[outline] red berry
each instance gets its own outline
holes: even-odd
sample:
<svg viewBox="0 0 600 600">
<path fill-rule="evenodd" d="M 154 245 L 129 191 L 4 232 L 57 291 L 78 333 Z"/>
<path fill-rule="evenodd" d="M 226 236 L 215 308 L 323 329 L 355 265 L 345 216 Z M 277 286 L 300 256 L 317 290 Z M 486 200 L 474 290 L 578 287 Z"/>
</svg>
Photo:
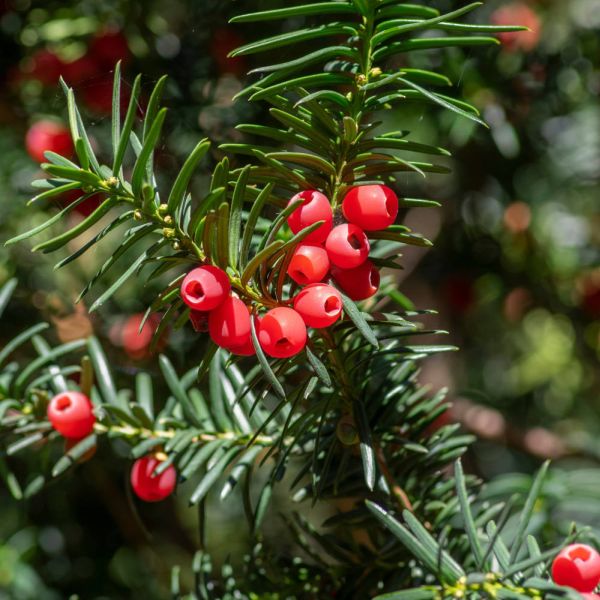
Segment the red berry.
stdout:
<svg viewBox="0 0 600 600">
<path fill-rule="evenodd" d="M 84 55 L 73 61 L 64 64 L 62 71 L 62 75 L 66 82 L 72 86 L 76 86 L 84 81 L 88 81 L 97 75 L 99 71 L 97 63 L 88 55 Z"/>
<path fill-rule="evenodd" d="M 250 317 L 248 308 L 243 301 L 234 296 L 230 296 L 219 306 L 209 313 L 209 333 L 213 341 L 221 347 L 228 348 L 240 347 L 246 344 L 251 330 Z"/>
<path fill-rule="evenodd" d="M 34 53 L 26 62 L 23 68 L 23 72 L 25 76 L 37 80 L 43 85 L 49 86 L 58 83 L 62 70 L 64 64 L 60 58 L 53 52 L 46 49 L 41 49 Z"/>
<path fill-rule="evenodd" d="M 113 76 L 109 73 L 95 78 L 86 83 L 81 89 L 81 94 L 85 103 L 90 110 L 101 115 L 111 115 L 113 104 Z M 131 91 L 127 88 L 121 88 L 120 107 L 122 112 L 126 111 L 128 106 Z"/>
<path fill-rule="evenodd" d="M 291 308 L 279 307 L 268 311 L 261 320 L 258 335 L 259 342 L 265 353 L 274 358 L 287 358 L 297 354 L 305 347 L 307 336 L 306 326 L 300 314 Z"/>
<path fill-rule="evenodd" d="M 247 339 L 243 344 L 239 345 L 233 346 L 226 348 L 229 352 L 235 355 L 242 356 L 252 356 L 256 354 L 256 352 L 252 340 L 250 332 Z"/>
<path fill-rule="evenodd" d="M 353 300 L 357 301 L 366 299 L 372 296 L 377 292 L 380 282 L 380 275 L 379 271 L 371 261 L 367 260 L 361 265 L 352 269 L 341 269 L 337 267 L 332 268 L 332 276 L 344 293 Z"/>
<path fill-rule="evenodd" d="M 149 316 L 140 332 L 140 326 L 144 317 L 144 313 L 138 313 L 129 317 L 123 325 L 121 332 L 121 343 L 127 355 L 136 360 L 148 358 L 150 354 L 149 349 L 155 332 L 160 322 L 160 317 L 156 314 Z"/>
<path fill-rule="evenodd" d="M 600 599 L 600 595 L 593 593 L 584 593 L 580 595 L 586 600 L 596 600 Z"/>
<path fill-rule="evenodd" d="M 301 244 L 296 249 L 288 267 L 287 273 L 293 280 L 302 285 L 321 282 L 329 270 L 329 259 L 326 251 L 323 247 L 305 244 Z"/>
<path fill-rule="evenodd" d="M 193 327 L 196 332 L 208 332 L 208 319 L 209 313 L 200 311 L 191 310 L 190 315 L 190 321 Z"/>
<path fill-rule="evenodd" d="M 345 219 L 367 231 L 374 231 L 384 229 L 393 224 L 398 213 L 398 199 L 395 193 L 389 187 L 381 185 L 366 185 L 352 188 L 346 195 L 343 201 L 342 209 Z"/>
<path fill-rule="evenodd" d="M 191 308 L 198 311 L 209 311 L 214 309 L 224 302 L 228 298 L 231 288 L 229 279 L 225 271 L 217 267 L 210 265 L 204 265 L 189 272 L 183 280 L 181 286 L 181 296 L 184 302 Z"/>
<path fill-rule="evenodd" d="M 538 44 L 541 36 L 542 24 L 536 12 L 523 2 L 512 2 L 499 8 L 492 13 L 491 20 L 493 24 L 503 26 L 519 24 L 528 27 L 531 31 L 503 32 L 498 33 L 497 36 L 507 51 L 512 52 L 520 50 L 527 52 L 533 50 Z"/>
<path fill-rule="evenodd" d="M 353 224 L 343 224 L 335 227 L 331 232 L 327 238 L 325 246 L 331 263 L 343 269 L 349 269 L 357 267 L 366 261 L 370 248 L 369 242 L 363 230 L 359 227 Z"/>
<path fill-rule="evenodd" d="M 556 584 L 570 587 L 580 592 L 590 592 L 594 590 L 600 581 L 600 554 L 593 548 L 584 544 L 572 544 L 563 549 L 554 560 L 552 564 L 552 578 Z"/>
<path fill-rule="evenodd" d="M 228 56 L 231 51 L 243 45 L 245 41 L 238 33 L 235 29 L 228 27 L 222 27 L 215 30 L 210 45 L 210 53 L 220 73 L 230 73 L 239 77 L 245 75 L 247 68 L 246 56 L 232 57 Z"/>
<path fill-rule="evenodd" d="M 113 69 L 116 63 L 120 60 L 126 63 L 130 57 L 130 52 L 127 40 L 123 33 L 119 30 L 114 28 L 109 28 L 95 36 L 90 43 L 89 52 L 97 62 L 107 69 Z"/>
<path fill-rule="evenodd" d="M 294 308 L 300 315 L 307 326 L 317 328 L 322 328 L 330 326 L 339 319 L 343 307 L 340 293 L 330 285 L 320 283 L 316 283 L 307 286 L 297 294 L 294 300 Z"/>
<path fill-rule="evenodd" d="M 131 471 L 130 479 L 133 490 L 138 497 L 143 500 L 149 502 L 155 502 L 160 501 L 171 495 L 176 486 L 177 474 L 174 467 L 170 464 L 162 473 L 152 476 L 160 461 L 154 457 L 144 457 L 135 461 Z"/>
<path fill-rule="evenodd" d="M 92 433 L 95 421 L 92 404 L 88 397 L 81 392 L 71 391 L 67 391 L 58 394 L 52 398 L 48 406 L 47 411 L 48 418 L 54 429 L 66 438 L 75 438 L 80 439 L 87 436 Z"/>
<path fill-rule="evenodd" d="M 331 206 L 329 200 L 320 192 L 312 190 L 308 190 L 295 195 L 290 201 L 288 205 L 299 200 L 303 200 L 303 204 L 293 211 L 286 221 L 294 234 L 298 233 L 303 229 L 319 221 L 325 221 L 321 226 L 304 238 L 305 243 L 323 243 L 332 229 L 333 217 Z"/>
<path fill-rule="evenodd" d="M 49 120 L 40 120 L 30 127 L 26 135 L 25 143 L 27 151 L 31 158 L 41 163 L 46 161 L 44 154 L 45 151 L 52 151 L 63 156 L 68 157 L 72 155 L 73 151 L 73 144 L 70 132 L 63 124 Z"/>
</svg>

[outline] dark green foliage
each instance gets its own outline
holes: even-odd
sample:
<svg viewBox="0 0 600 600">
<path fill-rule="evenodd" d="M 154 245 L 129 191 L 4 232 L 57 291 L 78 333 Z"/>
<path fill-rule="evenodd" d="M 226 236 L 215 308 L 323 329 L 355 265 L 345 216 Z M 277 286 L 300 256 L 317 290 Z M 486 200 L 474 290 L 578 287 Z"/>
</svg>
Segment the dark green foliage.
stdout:
<svg viewBox="0 0 600 600">
<path fill-rule="evenodd" d="M 127 442 L 134 458 L 157 450 L 165 455 L 159 471 L 174 463 L 182 480 L 195 480 L 188 499 L 203 510 L 207 494 L 217 492 L 222 501 L 239 487 L 249 527 L 258 540 L 274 488 L 286 484 L 299 506 L 322 503 L 334 511 L 323 524 L 315 524 L 299 511 L 283 515 L 296 545 L 310 560 L 250 560 L 239 588 L 228 566 L 214 584 L 206 555 L 199 552 L 193 566 L 196 579 L 194 598 L 311 598 L 335 588 L 341 598 L 405 599 L 465 597 L 516 598 L 567 597 L 547 583 L 543 566 L 557 548 L 541 553 L 526 529 L 541 487 L 534 483 L 509 546 L 497 533 L 504 506 L 472 505 L 474 482 L 463 475 L 459 459 L 472 439 L 452 424 L 436 429 L 434 421 L 446 409 L 443 393 L 431 395 L 417 381 L 419 359 L 453 347 L 417 342 L 419 335 L 444 333 L 425 330 L 411 320 L 414 314 L 392 313 L 388 306 L 357 305 L 344 297 L 345 318 L 326 331 L 313 331 L 306 352 L 289 360 L 268 361 L 257 346 L 258 360 L 250 366 L 211 345 L 201 365 L 179 375 L 166 355 L 158 359 L 165 395 L 157 397 L 151 377 L 139 372 L 131 390 L 118 388 L 100 345 L 94 338 L 49 349 L 36 328 L 22 335 L 3 359 L 30 337 L 38 357 L 3 374 L 4 429 L 8 455 L 55 437 L 45 420 L 45 403 L 80 367 L 60 366 L 64 355 L 86 349 L 81 369 L 100 418 L 94 434 Z M 164 80 L 157 82 L 142 123 L 136 123 L 137 77 L 125 119 L 114 101 L 110 167 L 95 155 L 71 89 L 64 85 L 78 164 L 51 153 L 43 167 L 50 177 L 35 183 L 41 191 L 34 201 L 45 202 L 67 189 L 82 187 L 83 198 L 98 191 L 107 198 L 88 218 L 34 247 L 41 252 L 57 252 L 109 215 L 110 222 L 58 266 L 64 266 L 119 229 L 119 244 L 82 291 L 82 297 L 108 274 L 114 276 L 90 307 L 98 309 L 132 276 L 161 283 L 162 290 L 147 309 L 162 314 L 157 339 L 167 327 L 182 328 L 190 316 L 178 294 L 181 278 L 191 266 L 207 261 L 227 270 L 234 290 L 257 312 L 288 302 L 296 290 L 285 274 L 292 251 L 318 224 L 291 236 L 283 224 L 295 205 L 284 208 L 290 196 L 303 189 L 321 189 L 337 210 L 347 190 L 356 183 L 397 181 L 399 172 L 419 176 L 448 172 L 442 158 L 449 152 L 411 139 L 407 131 L 379 132 L 379 111 L 400 110 L 409 102 L 440 107 L 481 124 L 476 108 L 436 90 L 451 84 L 443 74 L 403 66 L 413 52 L 449 47 L 495 44 L 494 32 L 520 29 L 463 24 L 462 17 L 479 6 L 477 2 L 443 15 L 428 7 L 387 0 L 313 3 L 235 17 L 234 22 L 257 23 L 298 16 L 311 18 L 304 28 L 252 42 L 234 51 L 233 55 L 290 52 L 286 59 L 255 70 L 261 76 L 238 95 L 241 101 L 264 101 L 269 105 L 270 124 L 238 126 L 253 140 L 219 147 L 231 156 L 219 157 L 206 140 L 199 141 L 167 191 L 157 186 L 153 160 L 168 117 L 159 102 Z M 379 263 L 393 269 L 402 247 L 431 243 L 400 224 L 371 237 Z M 203 197 L 192 197 L 187 188 L 196 167 L 207 156 L 215 162 L 210 188 Z M 96 442 L 91 439 L 74 446 L 43 478 L 60 475 Z M 12 244 L 61 224 L 67 209 L 38 227 L 11 240 Z M 43 481 L 33 480 L 24 492 L 6 468 L 6 480 L 17 497 L 37 490 Z M 436 206 L 433 200 L 402 199 L 401 206 Z M 387 285 L 387 295 L 407 308 L 411 304 Z M 118 262 L 131 249 L 138 256 L 126 266 Z M 114 98 L 120 98 L 120 72 L 116 68 Z M 173 597 L 180 597 L 178 573 L 172 579 Z M 435 158 L 413 161 L 413 153 Z M 456 463 L 454 478 L 446 471 Z"/>
</svg>

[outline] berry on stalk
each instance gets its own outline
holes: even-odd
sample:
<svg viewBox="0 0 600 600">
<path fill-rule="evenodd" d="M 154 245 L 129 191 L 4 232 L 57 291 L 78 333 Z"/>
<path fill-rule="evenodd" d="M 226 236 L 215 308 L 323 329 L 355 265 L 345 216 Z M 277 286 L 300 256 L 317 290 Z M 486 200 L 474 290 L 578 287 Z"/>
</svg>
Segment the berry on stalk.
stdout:
<svg viewBox="0 0 600 600">
<path fill-rule="evenodd" d="M 210 265 L 204 265 L 189 272 L 183 280 L 181 286 L 181 296 L 183 301 L 192 309 L 196 311 L 210 311 L 216 308 L 228 298 L 231 288 L 229 279 L 225 271 L 217 267 Z"/>
<path fill-rule="evenodd" d="M 268 311 L 261 320 L 258 335 L 260 345 L 266 354 L 274 358 L 287 358 L 298 354 L 305 346 L 307 338 L 306 325 L 298 312 L 288 307 L 278 307 Z"/>
<path fill-rule="evenodd" d="M 72 156 L 73 151 L 73 143 L 69 129 L 62 124 L 54 121 L 45 119 L 37 122 L 32 125 L 27 132 L 25 141 L 26 149 L 31 158 L 40 163 L 47 161 L 44 155 L 45 151 L 51 151 L 66 157 Z"/>
<path fill-rule="evenodd" d="M 217 308 L 210 312 L 209 319 L 209 333 L 213 341 L 221 347 L 226 348 L 242 347 L 246 344 L 251 331 L 250 316 L 248 308 L 243 301 L 234 296 L 230 296 Z"/>
<path fill-rule="evenodd" d="M 287 272 L 292 279 L 301 285 L 321 282 L 329 270 L 330 263 L 326 250 L 320 246 L 306 244 L 302 244 L 297 247 L 288 267 Z"/>
<path fill-rule="evenodd" d="M 352 188 L 346 195 L 343 201 L 342 209 L 345 219 L 367 231 L 375 231 L 385 229 L 394 223 L 398 213 L 398 199 L 393 190 L 383 185 L 366 185 Z"/>
<path fill-rule="evenodd" d="M 85 437 L 92 433 L 96 419 L 93 413 L 93 407 L 91 401 L 85 394 L 75 391 L 66 391 L 58 394 L 51 399 L 47 409 L 47 416 L 53 428 L 65 438 L 71 438 L 80 439 Z"/>
<path fill-rule="evenodd" d="M 340 293 L 334 288 L 326 284 L 316 283 L 307 286 L 298 293 L 294 299 L 294 308 L 300 315 L 307 326 L 315 328 L 322 328 L 330 326 L 338 320 L 341 314 L 343 306 Z"/>
<path fill-rule="evenodd" d="M 363 230 L 355 224 L 343 224 L 335 227 L 331 232 L 327 238 L 325 246 L 331 263 L 340 268 L 345 269 L 355 268 L 364 263 L 368 256 L 370 248 L 369 242 Z"/>
<path fill-rule="evenodd" d="M 376 266 L 370 261 L 366 260 L 362 265 L 352 269 L 342 269 L 335 266 L 332 270 L 332 275 L 335 281 L 346 295 L 353 300 L 358 301 L 366 299 L 374 295 L 378 290 L 380 283 L 380 273 Z"/>
<path fill-rule="evenodd" d="M 329 201 L 326 196 L 319 192 L 314 190 L 307 190 L 295 195 L 288 204 L 288 206 L 297 201 L 302 199 L 303 203 L 291 213 L 287 219 L 287 223 L 294 234 L 298 233 L 303 229 L 319 221 L 325 221 L 322 225 L 305 237 L 303 241 L 306 243 L 320 243 L 324 242 L 332 229 L 333 217 L 331 206 Z"/>
<path fill-rule="evenodd" d="M 556 557 L 552 564 L 552 577 L 555 583 L 573 588 L 579 592 L 592 592 L 598 585 L 600 581 L 600 555 L 595 549 L 588 545 L 582 544 L 572 544 L 563 549 Z"/>
<path fill-rule="evenodd" d="M 152 475 L 160 463 L 156 457 L 150 456 L 146 456 L 135 461 L 131 471 L 130 478 L 132 489 L 139 498 L 147 502 L 155 502 L 163 500 L 170 495 L 174 490 L 176 485 L 177 475 L 175 468 L 170 464 L 161 474 Z"/>
</svg>

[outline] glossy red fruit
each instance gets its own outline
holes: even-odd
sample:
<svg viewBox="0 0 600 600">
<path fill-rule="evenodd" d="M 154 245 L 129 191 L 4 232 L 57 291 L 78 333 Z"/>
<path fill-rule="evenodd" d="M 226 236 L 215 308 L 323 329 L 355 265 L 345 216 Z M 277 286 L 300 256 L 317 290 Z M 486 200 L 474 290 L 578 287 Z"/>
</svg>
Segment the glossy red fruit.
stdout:
<svg viewBox="0 0 600 600">
<path fill-rule="evenodd" d="M 329 200 L 320 192 L 312 190 L 307 190 L 295 195 L 287 205 L 302 199 L 303 203 L 288 217 L 287 222 L 293 233 L 298 233 L 303 229 L 319 221 L 324 221 L 324 223 L 302 240 L 306 243 L 311 243 L 315 244 L 324 242 L 332 229 L 333 217 L 331 206 Z"/>
<path fill-rule="evenodd" d="M 183 280 L 180 288 L 182 300 L 191 308 L 198 311 L 210 311 L 216 308 L 226 300 L 229 296 L 231 287 L 229 278 L 224 270 L 212 265 L 204 265 L 190 271 Z"/>
<path fill-rule="evenodd" d="M 572 544 L 563 549 L 554 560 L 552 564 L 552 578 L 556 584 L 570 587 L 580 592 L 592 592 L 596 587 L 600 581 L 600 555 L 593 547 L 583 544 Z"/>
<path fill-rule="evenodd" d="M 331 272 L 334 279 L 339 286 L 346 295 L 353 300 L 358 301 L 366 299 L 374 295 L 378 290 L 380 283 L 380 273 L 376 266 L 367 259 L 362 265 L 352 269 L 341 269 L 338 267 L 334 267 Z"/>
<path fill-rule="evenodd" d="M 362 229 L 356 225 L 352 224 L 343 224 L 335 227 L 331 232 L 327 238 L 325 246 L 329 257 L 330 262 L 334 265 L 343 269 L 352 269 L 364 263 L 368 256 L 370 248 L 369 240 Z"/>
<path fill-rule="evenodd" d="M 160 317 L 155 314 L 149 316 L 140 332 L 140 327 L 144 317 L 144 313 L 137 313 L 127 318 L 122 326 L 121 335 L 121 343 L 126 354 L 130 357 L 136 360 L 141 360 L 150 357 L 150 346 L 155 332 L 160 322 Z M 158 349 L 160 345 L 160 341 L 156 348 Z"/>
<path fill-rule="evenodd" d="M 116 63 L 120 60 L 125 64 L 130 58 L 130 52 L 128 42 L 122 31 L 115 28 L 108 28 L 96 35 L 90 43 L 89 50 L 90 54 L 97 62 L 108 70 L 114 69 Z"/>
<path fill-rule="evenodd" d="M 86 395 L 80 392 L 72 391 L 66 391 L 58 394 L 51 399 L 47 409 L 47 416 L 53 428 L 66 438 L 73 438 L 80 439 L 87 436 L 93 432 L 94 424 L 96 420 L 93 411 L 92 403 Z"/>
<path fill-rule="evenodd" d="M 171 495 L 175 488 L 177 477 L 177 473 L 174 467 L 170 465 L 161 473 L 153 476 L 154 471 L 161 462 L 155 457 L 144 457 L 135 461 L 130 474 L 130 479 L 133 490 L 138 497 L 147 502 L 155 502 L 160 501 Z"/>
<path fill-rule="evenodd" d="M 336 289 L 329 285 L 320 283 L 316 283 L 307 286 L 298 293 L 294 299 L 294 308 L 300 315 L 307 326 L 315 328 L 322 328 L 330 326 L 339 319 L 343 308 L 341 295 Z"/>
<path fill-rule="evenodd" d="M 380 185 L 366 185 L 352 188 L 346 195 L 343 201 L 342 208 L 344 216 L 349 222 L 357 225 L 364 230 L 373 231 L 385 229 L 394 223 L 398 213 L 398 199 L 393 190 L 386 186 Z"/>
<path fill-rule="evenodd" d="M 296 355 L 304 348 L 307 338 L 306 326 L 300 314 L 291 308 L 283 307 L 277 307 L 267 312 L 261 320 L 258 335 L 260 346 L 267 355 L 276 358 L 287 358 Z"/>
<path fill-rule="evenodd" d="M 25 140 L 26 149 L 31 158 L 40 163 L 46 161 L 44 154 L 45 151 L 51 151 L 66 157 L 70 157 L 73 152 L 73 143 L 69 129 L 62 124 L 51 120 L 41 120 L 32 125 L 27 132 Z"/>
<path fill-rule="evenodd" d="M 240 347 L 246 344 L 251 331 L 250 316 L 248 308 L 243 301 L 234 296 L 230 296 L 219 306 L 209 313 L 209 333 L 213 341 L 221 347 L 228 348 Z"/>
<path fill-rule="evenodd" d="M 323 247 L 313 245 L 303 244 L 298 246 L 288 267 L 287 273 L 293 280 L 302 285 L 320 282 L 325 277 L 329 270 L 330 265 L 327 252 Z"/>
<path fill-rule="evenodd" d="M 241 345 L 234 346 L 226 348 L 230 353 L 239 356 L 252 356 L 256 354 L 253 342 L 252 341 L 251 334 L 249 334 L 245 342 Z"/>
</svg>

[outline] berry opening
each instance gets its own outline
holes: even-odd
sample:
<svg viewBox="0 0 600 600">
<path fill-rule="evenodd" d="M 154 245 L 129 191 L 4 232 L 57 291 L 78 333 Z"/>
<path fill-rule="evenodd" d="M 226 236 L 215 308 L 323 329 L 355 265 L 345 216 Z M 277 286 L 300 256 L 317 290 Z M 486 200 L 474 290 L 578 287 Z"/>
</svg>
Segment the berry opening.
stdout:
<svg viewBox="0 0 600 600">
<path fill-rule="evenodd" d="M 71 399 L 67 396 L 61 396 L 56 402 L 56 406 L 57 410 L 62 411 L 64 411 L 70 408 L 72 404 Z"/>
<path fill-rule="evenodd" d="M 588 549 L 583 546 L 579 546 L 569 551 L 569 557 L 573 559 L 577 559 L 585 561 L 589 560 L 591 553 Z"/>
<path fill-rule="evenodd" d="M 325 302 L 324 307 L 326 313 L 331 315 L 335 314 L 339 311 L 340 307 L 340 302 L 338 298 L 332 296 L 327 298 Z"/>
<path fill-rule="evenodd" d="M 292 277 L 299 283 L 309 283 L 309 278 L 302 270 L 296 269 L 292 271 Z"/>
<path fill-rule="evenodd" d="M 290 343 L 287 337 L 283 337 L 279 339 L 278 339 L 275 345 L 279 347 L 284 347 L 289 345 Z"/>
<path fill-rule="evenodd" d="M 191 296 L 200 300 L 205 297 L 205 292 L 203 287 L 200 282 L 196 281 L 192 281 L 187 287 L 186 292 Z"/>
<path fill-rule="evenodd" d="M 363 246 L 362 240 L 354 233 L 350 233 L 352 234 L 349 234 L 347 239 L 349 244 L 353 249 L 360 250 Z"/>
</svg>

